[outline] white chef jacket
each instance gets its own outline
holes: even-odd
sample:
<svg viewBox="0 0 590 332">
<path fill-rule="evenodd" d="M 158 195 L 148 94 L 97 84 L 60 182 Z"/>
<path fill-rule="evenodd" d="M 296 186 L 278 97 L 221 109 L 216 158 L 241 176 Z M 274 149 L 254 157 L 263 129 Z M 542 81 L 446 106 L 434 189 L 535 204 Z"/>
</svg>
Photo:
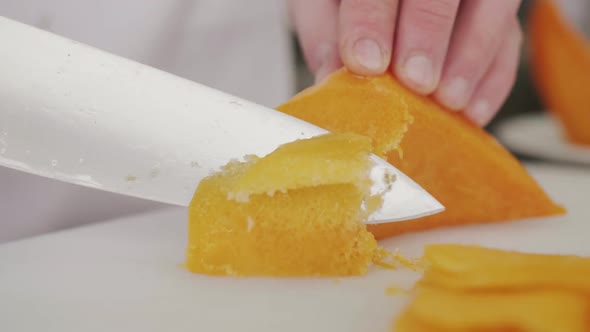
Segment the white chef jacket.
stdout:
<svg viewBox="0 0 590 332">
<path fill-rule="evenodd" d="M 0 15 L 8 17 L 67 37 L 219 89 L 270 107 L 275 106 L 288 99 L 294 92 L 294 74 L 285 2 L 278 0 L 35 0 L 0 0 Z M 67 184 L 0 167 L 0 242 L 6 241 L 158 207 L 158 204 Z"/>
</svg>

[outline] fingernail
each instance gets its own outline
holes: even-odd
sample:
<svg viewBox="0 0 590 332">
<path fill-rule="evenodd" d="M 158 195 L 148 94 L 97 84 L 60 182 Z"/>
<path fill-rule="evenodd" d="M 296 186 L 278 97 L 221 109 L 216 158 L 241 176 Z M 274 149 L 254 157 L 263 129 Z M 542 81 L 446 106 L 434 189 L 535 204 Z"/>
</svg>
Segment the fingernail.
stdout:
<svg viewBox="0 0 590 332">
<path fill-rule="evenodd" d="M 469 100 L 469 86 L 468 81 L 463 78 L 454 78 L 447 84 L 443 84 L 440 91 L 439 96 L 440 101 L 444 104 L 449 108 L 453 110 L 460 110 L 466 107 Z"/>
<path fill-rule="evenodd" d="M 373 40 L 364 38 L 356 41 L 353 47 L 353 52 L 354 56 L 359 64 L 367 69 L 375 71 L 382 69 L 383 63 L 383 58 L 382 51 L 378 43 Z"/>
<path fill-rule="evenodd" d="M 493 114 L 489 103 L 485 100 L 477 100 L 473 105 L 468 111 L 468 115 L 470 119 L 471 119 L 479 125 L 484 126 L 489 122 Z"/>
<path fill-rule="evenodd" d="M 433 64 L 431 60 L 428 56 L 422 55 L 414 55 L 407 60 L 403 69 L 404 76 L 409 80 L 416 85 L 421 87 L 425 89 L 429 88 L 433 85 L 434 77 L 433 79 L 434 73 Z"/>
</svg>

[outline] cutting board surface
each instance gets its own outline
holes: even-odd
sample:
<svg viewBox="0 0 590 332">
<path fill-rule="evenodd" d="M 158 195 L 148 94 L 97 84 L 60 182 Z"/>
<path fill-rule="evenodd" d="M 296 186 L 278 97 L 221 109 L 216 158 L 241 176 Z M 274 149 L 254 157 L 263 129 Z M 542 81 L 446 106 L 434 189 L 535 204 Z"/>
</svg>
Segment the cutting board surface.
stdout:
<svg viewBox="0 0 590 332">
<path fill-rule="evenodd" d="M 409 288 L 420 274 L 401 268 L 393 271 L 375 268 L 365 277 L 352 278 L 298 279 L 274 279 L 266 278 L 238 279 L 202 276 L 190 273 L 181 268 L 186 240 L 186 210 L 170 209 L 46 235 L 26 240 L 0 245 L 0 331 L 128 331 L 251 331 L 264 332 L 339 331 L 389 331 L 391 323 L 408 299 L 405 295 L 386 295 L 386 289 L 391 286 Z M 590 255 L 590 170 L 541 167 L 531 167 L 531 171 L 552 196 L 571 210 L 567 216 L 502 224 L 472 226 L 411 234 L 384 241 L 386 248 L 398 248 L 408 257 L 418 257 L 426 243 L 465 243 L 532 252 Z"/>
</svg>

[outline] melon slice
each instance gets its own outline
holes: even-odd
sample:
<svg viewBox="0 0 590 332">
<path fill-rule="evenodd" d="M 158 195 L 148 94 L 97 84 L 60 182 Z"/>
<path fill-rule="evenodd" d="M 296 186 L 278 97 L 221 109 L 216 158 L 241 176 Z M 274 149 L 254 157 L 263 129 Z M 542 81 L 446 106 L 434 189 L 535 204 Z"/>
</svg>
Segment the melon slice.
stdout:
<svg viewBox="0 0 590 332">
<path fill-rule="evenodd" d="M 246 201 L 249 195 L 266 193 L 272 195 L 276 192 L 286 192 L 292 189 L 334 184 L 355 184 L 359 189 L 368 188 L 369 172 L 372 163 L 369 157 L 372 150 L 370 139 L 365 136 L 349 134 L 347 135 L 325 135 L 309 140 L 301 140 L 296 144 L 286 144 L 278 148 L 271 154 L 253 163 L 251 167 L 244 173 L 236 183 L 231 193 L 237 200 Z"/>
<path fill-rule="evenodd" d="M 426 246 L 423 258 L 426 269 L 423 276 L 416 284 L 413 297 L 407 307 L 394 323 L 396 332 L 425 331 L 520 331 L 533 332 L 566 331 L 590 331 L 590 259 L 571 255 L 554 255 L 525 253 L 465 245 L 439 244 Z"/>
<path fill-rule="evenodd" d="M 424 257 L 429 267 L 420 284 L 450 289 L 475 291 L 479 290 L 514 291 L 536 288 L 546 288 L 566 290 L 579 293 L 586 294 L 590 301 L 590 258 L 568 255 L 554 255 L 523 253 L 472 246 L 456 245 L 432 245 L 426 248 Z"/>
<path fill-rule="evenodd" d="M 379 248 L 375 239 L 362 223 L 372 211 L 361 206 L 370 199 L 368 175 L 372 165 L 370 161 L 371 149 L 370 139 L 356 134 L 331 134 L 285 144 L 263 158 L 250 156 L 243 162 L 237 161 L 230 163 L 219 172 L 201 181 L 197 188 L 189 208 L 189 237 L 185 264 L 189 271 L 214 275 L 247 276 L 347 276 L 364 274 L 373 261 L 383 258 L 383 250 Z"/>
<path fill-rule="evenodd" d="M 583 35 L 567 22 L 553 1 L 547 0 L 538 0 L 533 3 L 529 16 L 527 30 L 529 38 L 531 69 L 537 89 L 543 102 L 556 117 L 563 127 L 568 140 L 574 143 L 590 145 L 590 45 Z"/>
<path fill-rule="evenodd" d="M 379 239 L 407 232 L 447 226 L 478 223 L 508 221 L 523 218 L 559 214 L 564 212 L 563 208 L 555 204 L 518 161 L 493 138 L 482 129 L 473 125 L 461 115 L 446 111 L 430 99 L 412 93 L 403 86 L 390 74 L 373 77 L 358 77 L 343 69 L 334 73 L 318 85 L 302 92 L 276 109 L 335 132 L 353 131 L 360 134 L 370 136 L 376 152 L 387 156 L 388 161 L 417 182 L 445 206 L 445 211 L 435 215 L 407 221 L 370 226 L 369 230 Z"/>
<path fill-rule="evenodd" d="M 421 288 L 416 291 L 416 295 L 408 307 L 395 322 L 393 332 L 444 332 L 503 331 L 534 332 L 551 332 L 556 331 L 585 332 L 590 331 L 590 301 L 582 296 L 576 294 L 552 291 L 535 291 L 523 293 L 509 293 L 505 294 L 489 293 L 478 294 L 470 293 L 456 293 L 441 289 Z"/>
<path fill-rule="evenodd" d="M 411 112 L 414 105 L 404 104 L 404 96 L 407 92 L 398 88 L 398 83 L 387 76 L 368 78 L 353 75 L 343 69 L 327 77 L 322 83 L 304 90 L 287 102 L 277 108 L 278 110 L 317 125 L 332 131 L 345 132 L 352 132 L 370 137 L 374 147 L 374 153 L 384 158 L 389 151 L 398 149 L 404 135 L 413 120 Z"/>
</svg>

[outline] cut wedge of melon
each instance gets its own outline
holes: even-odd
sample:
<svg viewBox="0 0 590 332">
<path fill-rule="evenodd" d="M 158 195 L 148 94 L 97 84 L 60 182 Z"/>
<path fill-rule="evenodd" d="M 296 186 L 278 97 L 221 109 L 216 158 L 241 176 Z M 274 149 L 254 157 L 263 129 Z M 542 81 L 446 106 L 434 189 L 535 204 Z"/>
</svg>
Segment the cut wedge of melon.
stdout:
<svg viewBox="0 0 590 332">
<path fill-rule="evenodd" d="M 564 17 L 555 3 L 550 0 L 535 0 L 532 5 L 528 20 L 529 51 L 531 62 L 531 69 L 537 89 L 543 102 L 562 124 L 565 134 L 565 138 L 574 143 L 590 145 L 590 44 Z"/>
<path fill-rule="evenodd" d="M 554 331 L 585 332 L 590 331 L 590 326 L 588 318 L 590 314 L 590 302 L 582 296 L 570 293 L 551 291 L 535 291 L 523 293 L 513 293 L 501 294 L 489 293 L 479 294 L 450 292 L 446 290 L 429 288 L 416 289 L 416 295 L 412 301 L 396 322 L 393 331 L 398 332 L 464 332 L 483 331 L 554 332 Z"/>
<path fill-rule="evenodd" d="M 426 268 L 423 276 L 415 285 L 414 294 L 408 305 L 394 323 L 394 332 L 466 331 L 509 331 L 532 332 L 571 331 L 590 331 L 590 258 L 568 255 L 532 254 L 466 245 L 445 244 L 427 245 L 423 258 Z"/>
<path fill-rule="evenodd" d="M 230 194 L 238 200 L 246 201 L 249 195 L 266 193 L 272 195 L 276 192 L 286 192 L 293 189 L 335 184 L 355 184 L 359 189 L 366 188 L 369 180 L 369 171 L 372 165 L 369 158 L 372 150 L 370 139 L 365 136 L 350 134 L 343 135 L 325 135 L 309 140 L 301 140 L 296 144 L 286 144 L 281 146 L 272 153 L 261 159 L 255 161 L 249 169 L 237 181 Z"/>
<path fill-rule="evenodd" d="M 367 200 L 371 181 L 366 181 L 368 172 L 372 165 L 370 161 L 371 147 L 369 138 L 355 134 L 344 133 L 326 135 L 285 144 L 270 154 L 261 158 L 249 156 L 245 162 L 236 161 L 229 164 L 221 171 L 201 181 L 197 188 L 189 208 L 189 235 L 185 266 L 192 272 L 214 275 L 245 276 L 347 276 L 364 274 L 373 261 L 382 259 L 384 254 L 372 234 L 368 232 L 363 222 L 372 210 L 361 208 Z"/>
<path fill-rule="evenodd" d="M 540 288 L 560 289 L 585 294 L 590 298 L 590 259 L 578 256 L 564 255 L 554 255 L 523 253 L 472 246 L 456 245 L 431 245 L 426 248 L 424 258 L 429 266 L 428 271 L 421 280 L 420 284 L 459 290 L 477 290 L 516 291 L 525 289 Z"/>
<path fill-rule="evenodd" d="M 317 86 L 305 90 L 276 109 L 335 132 L 353 131 L 360 134 L 370 136 L 376 151 L 387 156 L 387 160 L 423 187 L 446 207 L 444 212 L 419 219 L 370 226 L 369 230 L 379 239 L 407 232 L 447 226 L 504 221 L 533 217 L 554 215 L 563 213 L 565 209 L 555 204 L 521 164 L 488 133 L 466 120 L 462 115 L 444 110 L 429 98 L 412 93 L 389 74 L 373 77 L 358 77 L 343 69 L 334 73 Z"/>
</svg>

